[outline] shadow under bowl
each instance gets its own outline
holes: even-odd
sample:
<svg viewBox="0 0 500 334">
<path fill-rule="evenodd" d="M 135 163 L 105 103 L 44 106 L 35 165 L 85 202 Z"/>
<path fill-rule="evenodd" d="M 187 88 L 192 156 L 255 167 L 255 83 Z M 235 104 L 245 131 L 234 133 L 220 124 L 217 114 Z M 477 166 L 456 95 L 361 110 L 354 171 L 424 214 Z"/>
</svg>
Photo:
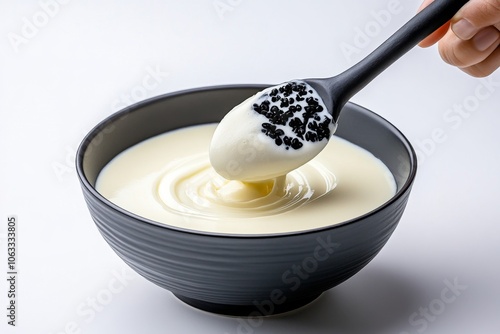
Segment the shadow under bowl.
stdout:
<svg viewBox="0 0 500 334">
<path fill-rule="evenodd" d="M 263 85 L 234 85 L 195 89 L 163 95 L 141 102 L 117 112 L 97 125 L 84 139 L 77 151 L 76 166 L 84 197 L 91 215 L 101 234 L 114 251 L 133 269 L 148 280 L 170 291 L 181 300 L 197 308 L 212 312 L 231 315 L 254 316 L 278 314 L 298 308 L 311 302 L 324 292 L 348 279 L 369 263 L 385 244 L 398 224 L 407 202 L 416 173 L 416 155 L 408 140 L 392 124 L 369 110 L 349 102 L 343 110 L 336 135 L 366 149 L 382 161 L 394 176 L 398 191 L 389 201 L 372 211 L 354 219 L 339 224 L 297 232 L 262 235 L 241 235 L 195 231 L 171 226 L 135 215 L 110 202 L 96 191 L 95 184 L 99 173 L 107 163 L 122 151 L 146 139 L 171 130 L 199 124 L 218 122 L 233 107 L 267 86 Z"/>
</svg>

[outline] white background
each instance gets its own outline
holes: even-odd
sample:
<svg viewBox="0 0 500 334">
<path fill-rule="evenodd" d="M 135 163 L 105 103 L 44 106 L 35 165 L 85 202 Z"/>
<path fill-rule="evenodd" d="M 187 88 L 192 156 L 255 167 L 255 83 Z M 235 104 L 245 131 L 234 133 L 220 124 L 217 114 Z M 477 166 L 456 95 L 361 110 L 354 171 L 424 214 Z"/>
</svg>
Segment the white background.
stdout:
<svg viewBox="0 0 500 334">
<path fill-rule="evenodd" d="M 465 333 L 494 334 L 500 327 L 500 204 L 500 149 L 500 71 L 483 80 L 472 78 L 441 61 L 436 48 L 412 50 L 351 100 L 381 114 L 404 132 L 419 152 L 419 171 L 406 212 L 398 228 L 380 254 L 355 277 L 324 294 L 317 302 L 298 312 L 254 322 L 200 312 L 182 304 L 169 293 L 135 274 L 113 253 L 97 231 L 84 203 L 74 168 L 74 154 L 81 139 L 96 123 L 124 106 L 144 98 L 188 88 L 220 84 L 277 83 L 296 78 L 322 77 L 336 74 L 354 64 L 413 16 L 421 1 L 260 0 L 118 1 L 12 1 L 0 0 L 0 268 L 0 333 L 331 333 Z M 8 215 L 17 215 L 19 224 L 17 327 L 7 326 L 6 229 Z M 454 294 L 446 285 L 457 283 L 461 287 Z"/>
</svg>

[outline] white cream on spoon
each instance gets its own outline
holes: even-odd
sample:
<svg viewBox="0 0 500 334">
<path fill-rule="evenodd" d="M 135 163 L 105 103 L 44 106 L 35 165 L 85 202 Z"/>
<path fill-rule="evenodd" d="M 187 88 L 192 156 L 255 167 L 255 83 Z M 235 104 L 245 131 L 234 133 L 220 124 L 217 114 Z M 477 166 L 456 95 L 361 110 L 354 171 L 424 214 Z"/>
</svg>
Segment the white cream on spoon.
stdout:
<svg viewBox="0 0 500 334">
<path fill-rule="evenodd" d="M 306 163 L 323 150 L 336 127 L 321 98 L 312 87 L 302 81 L 292 81 L 284 84 L 268 88 L 248 99 L 230 111 L 222 120 L 214 133 L 210 146 L 210 161 L 215 170 L 226 179 L 250 182 L 259 182 L 284 175 Z"/>
</svg>

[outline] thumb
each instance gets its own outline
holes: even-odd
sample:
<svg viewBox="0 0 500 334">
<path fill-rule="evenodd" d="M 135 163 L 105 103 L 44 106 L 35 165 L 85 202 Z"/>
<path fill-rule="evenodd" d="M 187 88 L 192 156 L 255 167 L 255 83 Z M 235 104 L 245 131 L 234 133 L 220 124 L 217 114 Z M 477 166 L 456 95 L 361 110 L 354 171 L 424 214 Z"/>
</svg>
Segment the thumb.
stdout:
<svg viewBox="0 0 500 334">
<path fill-rule="evenodd" d="M 500 30 L 500 0 L 471 0 L 460 9 L 452 19 L 451 28 L 457 37 L 463 40 L 468 40 L 471 38 L 482 29 L 489 26 L 493 26 Z"/>
</svg>

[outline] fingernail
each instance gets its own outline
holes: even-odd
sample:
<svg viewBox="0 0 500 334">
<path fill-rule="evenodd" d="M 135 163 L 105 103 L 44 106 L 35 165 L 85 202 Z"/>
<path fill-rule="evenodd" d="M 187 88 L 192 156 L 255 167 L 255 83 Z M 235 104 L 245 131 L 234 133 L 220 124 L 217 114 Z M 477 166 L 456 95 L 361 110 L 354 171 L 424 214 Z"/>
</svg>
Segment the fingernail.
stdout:
<svg viewBox="0 0 500 334">
<path fill-rule="evenodd" d="M 483 30 L 478 33 L 473 37 L 472 42 L 477 50 L 479 51 L 483 51 L 487 49 L 493 45 L 500 37 L 500 33 L 496 28 L 490 27 L 492 28 L 487 28 Z"/>
<path fill-rule="evenodd" d="M 478 29 L 471 24 L 468 20 L 464 19 L 460 19 L 460 20 L 452 24 L 451 28 L 454 33 L 458 37 L 463 40 L 467 40 L 471 38 L 475 35 L 478 30 Z"/>
</svg>

